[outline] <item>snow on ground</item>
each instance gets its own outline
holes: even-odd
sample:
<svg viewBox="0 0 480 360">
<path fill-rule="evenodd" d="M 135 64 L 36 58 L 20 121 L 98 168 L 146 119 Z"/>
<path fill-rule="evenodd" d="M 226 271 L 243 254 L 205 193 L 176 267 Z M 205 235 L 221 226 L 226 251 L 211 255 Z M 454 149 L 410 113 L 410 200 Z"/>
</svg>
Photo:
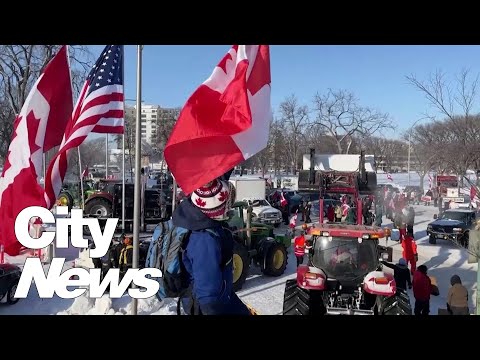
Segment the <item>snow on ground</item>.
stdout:
<svg viewBox="0 0 480 360">
<path fill-rule="evenodd" d="M 467 260 L 468 256 L 467 251 L 456 246 L 452 242 L 438 241 L 436 245 L 429 244 L 426 229 L 428 223 L 432 221 L 437 209 L 432 206 L 414 206 L 416 212 L 415 225 L 414 229 L 418 247 L 419 259 L 417 266 L 421 264 L 427 265 L 429 275 L 436 277 L 440 291 L 440 295 L 431 299 L 431 315 L 436 315 L 439 308 L 446 308 L 446 296 L 450 286 L 449 282 L 452 275 L 458 274 L 469 291 L 470 312 L 474 314 L 477 264 L 468 264 Z M 63 315 L 86 314 L 99 315 L 103 314 L 120 315 L 131 313 L 131 300 L 127 295 L 119 299 L 111 299 L 106 296 L 99 299 L 89 299 L 85 294 L 74 300 L 67 300 L 56 297 L 49 299 L 40 299 L 34 285 L 32 285 L 29 296 L 12 306 L 0 304 L 0 315 L 15 314 L 56 314 Z M 238 294 L 242 300 L 255 308 L 262 315 L 270 315 L 281 314 L 283 301 L 284 287 L 287 279 L 295 278 L 296 260 L 290 248 L 287 269 L 281 277 L 275 278 L 262 276 L 258 268 L 252 267 L 248 278 L 242 289 Z M 143 315 L 151 314 L 156 315 L 176 314 L 176 299 L 160 302 L 154 297 L 146 300 L 138 300 L 138 314 Z M 78 249 L 57 249 L 56 257 L 65 257 L 67 261 L 65 268 L 71 267 L 73 261 L 78 255 Z M 393 246 L 394 262 L 401 258 L 401 245 L 390 241 L 388 245 Z M 392 174 L 394 181 L 404 187 L 408 182 L 406 174 Z M 26 254 L 13 258 L 7 257 L 7 261 L 21 265 L 25 262 Z M 411 185 L 418 185 L 418 175 L 411 173 Z M 385 174 L 385 181 L 380 177 L 384 175 L 380 173 L 378 183 L 387 182 Z M 413 293 L 409 290 L 412 306 L 414 304 Z M 281 233 L 286 230 L 283 226 L 276 230 Z M 390 221 L 385 221 L 384 226 L 391 226 Z"/>
</svg>

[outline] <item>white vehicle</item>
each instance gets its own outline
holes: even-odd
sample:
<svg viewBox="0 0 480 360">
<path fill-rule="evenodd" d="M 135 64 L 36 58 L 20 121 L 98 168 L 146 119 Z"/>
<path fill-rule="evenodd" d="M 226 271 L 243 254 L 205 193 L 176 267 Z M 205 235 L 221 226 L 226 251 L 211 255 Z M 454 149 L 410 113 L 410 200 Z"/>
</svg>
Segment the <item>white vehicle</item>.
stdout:
<svg viewBox="0 0 480 360">
<path fill-rule="evenodd" d="M 246 202 L 253 207 L 252 216 L 252 221 L 275 226 L 278 227 L 282 221 L 282 213 L 277 209 L 272 207 L 269 202 L 265 199 L 242 199 Z M 244 209 L 244 218 L 247 219 L 247 209 Z"/>
<path fill-rule="evenodd" d="M 261 178 L 249 177 L 241 176 L 243 177 L 231 177 L 230 182 L 235 186 L 236 192 L 236 200 L 245 199 L 266 199 L 266 183 L 265 179 Z"/>
</svg>

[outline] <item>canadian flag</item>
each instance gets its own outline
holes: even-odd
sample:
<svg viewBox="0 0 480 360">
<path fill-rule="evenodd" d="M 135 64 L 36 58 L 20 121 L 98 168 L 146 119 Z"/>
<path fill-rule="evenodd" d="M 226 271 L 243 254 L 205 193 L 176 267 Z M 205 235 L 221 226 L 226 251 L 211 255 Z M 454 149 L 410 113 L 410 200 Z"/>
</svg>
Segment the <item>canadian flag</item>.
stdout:
<svg viewBox="0 0 480 360">
<path fill-rule="evenodd" d="M 391 175 L 392 174 L 387 173 L 387 178 L 389 181 L 393 181 L 393 179 Z"/>
<path fill-rule="evenodd" d="M 470 191 L 470 198 L 472 202 L 473 202 L 477 194 L 477 192 L 476 187 L 472 185 Z"/>
<path fill-rule="evenodd" d="M 20 211 L 29 206 L 46 206 L 44 198 L 44 189 L 39 185 L 37 180 L 42 172 L 43 153 L 60 144 L 68 121 L 73 110 L 73 104 L 70 71 L 68 60 L 67 46 L 63 46 L 46 67 L 44 71 L 33 86 L 23 106 L 14 123 L 14 130 L 0 183 L 0 244 L 4 244 L 5 252 L 11 256 L 15 256 L 19 254 L 22 245 L 17 241 L 14 230 L 15 220 Z"/>
<path fill-rule="evenodd" d="M 287 205 L 287 201 L 284 196 L 284 194 L 285 193 L 281 192 L 280 197 L 280 204 L 282 207 Z"/>
<path fill-rule="evenodd" d="M 187 101 L 181 112 L 164 150 L 165 159 L 177 182 L 186 194 L 190 193 L 264 149 L 267 144 L 272 116 L 270 98 L 271 84 L 269 45 L 234 45 L 215 68 L 209 78 L 201 85 L 196 90 Z"/>
<path fill-rule="evenodd" d="M 296 226 L 298 215 L 298 210 L 293 217 L 290 219 L 289 226 L 291 228 L 295 228 Z"/>
<path fill-rule="evenodd" d="M 432 188 L 432 184 L 433 180 L 431 175 L 429 174 L 428 173 L 429 186 L 430 190 Z"/>
<path fill-rule="evenodd" d="M 82 178 L 88 177 L 89 175 L 89 170 L 87 165 L 83 171 L 81 177 L 82 175 Z"/>
</svg>

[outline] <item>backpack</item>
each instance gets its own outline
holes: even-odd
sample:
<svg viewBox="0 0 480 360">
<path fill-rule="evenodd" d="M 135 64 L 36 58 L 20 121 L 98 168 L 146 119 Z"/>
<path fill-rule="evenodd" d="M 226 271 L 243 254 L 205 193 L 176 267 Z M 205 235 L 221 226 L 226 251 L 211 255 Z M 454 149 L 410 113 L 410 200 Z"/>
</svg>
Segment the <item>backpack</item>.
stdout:
<svg viewBox="0 0 480 360">
<path fill-rule="evenodd" d="M 190 276 L 186 270 L 183 263 L 183 254 L 188 244 L 188 241 L 191 231 L 187 229 L 173 225 L 172 219 L 159 223 L 155 229 L 147 253 L 145 265 L 146 268 L 156 268 L 162 270 L 162 277 L 155 279 L 159 282 L 160 287 L 156 296 L 159 301 L 168 298 L 177 298 L 185 297 L 191 294 L 191 285 Z M 221 237 L 217 232 L 211 229 L 204 229 L 208 232 L 220 241 Z M 225 259 L 224 250 L 222 246 L 222 267 L 228 263 Z"/>
</svg>

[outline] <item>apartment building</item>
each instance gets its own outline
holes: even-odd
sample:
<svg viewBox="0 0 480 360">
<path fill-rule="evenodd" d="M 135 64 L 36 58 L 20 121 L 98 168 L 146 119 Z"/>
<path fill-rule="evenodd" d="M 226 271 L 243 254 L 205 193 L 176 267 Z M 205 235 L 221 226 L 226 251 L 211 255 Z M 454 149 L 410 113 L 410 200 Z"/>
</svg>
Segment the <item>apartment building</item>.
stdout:
<svg viewBox="0 0 480 360">
<path fill-rule="evenodd" d="M 152 105 L 142 104 L 141 115 L 141 136 L 143 141 L 150 145 L 154 147 L 157 145 L 158 140 L 157 136 L 157 132 L 160 123 L 166 119 L 171 118 L 172 114 L 174 115 L 175 109 L 163 108 L 158 105 Z M 128 114 L 136 118 L 136 106 L 127 106 L 125 110 L 127 115 Z"/>
</svg>

